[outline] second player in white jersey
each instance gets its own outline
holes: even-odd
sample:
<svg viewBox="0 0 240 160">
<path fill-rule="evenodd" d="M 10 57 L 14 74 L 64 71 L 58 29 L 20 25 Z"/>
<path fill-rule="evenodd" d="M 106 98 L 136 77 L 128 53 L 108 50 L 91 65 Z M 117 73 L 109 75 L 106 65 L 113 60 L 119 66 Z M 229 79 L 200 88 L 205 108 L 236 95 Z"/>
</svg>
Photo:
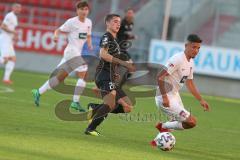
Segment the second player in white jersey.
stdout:
<svg viewBox="0 0 240 160">
<path fill-rule="evenodd" d="M 46 92 L 46 91 L 55 87 L 61 82 L 73 71 L 75 71 L 78 79 L 74 93 L 73 100 L 70 106 L 75 109 L 83 112 L 85 111 L 81 106 L 79 102 L 80 96 L 86 86 L 85 77 L 88 67 L 84 61 L 81 57 L 82 50 L 85 42 L 87 42 L 88 48 L 92 51 L 92 43 L 91 36 L 92 24 L 91 20 L 87 18 L 89 11 L 89 6 L 87 2 L 83 2 L 79 1 L 76 6 L 77 10 L 77 16 L 69 19 L 61 26 L 54 32 L 54 40 L 57 44 L 59 38 L 59 34 L 64 33 L 67 35 L 68 44 L 64 50 L 64 55 L 61 61 L 57 67 L 58 71 L 57 75 L 53 76 L 47 81 L 38 89 L 31 90 L 33 94 L 35 105 L 39 106 L 40 95 Z"/>
<path fill-rule="evenodd" d="M 172 91 L 169 91 L 169 94 L 173 93 L 177 93 L 182 88 L 184 84 L 187 79 L 193 79 L 194 64 L 193 59 L 191 59 L 188 61 L 184 53 L 185 52 L 181 52 L 176 54 L 167 61 L 166 65 L 166 69 L 169 75 L 172 75 L 165 78 L 165 82 L 171 84 L 171 88 L 168 88 Z M 157 95 L 160 95 L 159 88 L 157 90 Z"/>
<path fill-rule="evenodd" d="M 91 20 L 88 18 L 86 18 L 84 22 L 79 21 L 79 20 L 78 16 L 77 16 L 67 20 L 62 26 L 60 26 L 59 30 L 67 33 L 67 37 L 68 43 L 64 51 L 64 58 L 67 60 L 72 58 L 76 56 L 81 56 L 81 54 L 84 44 L 86 41 L 88 36 L 91 36 L 92 24 Z"/>
<path fill-rule="evenodd" d="M 185 83 L 187 87 L 192 94 L 201 104 L 205 111 L 208 111 L 209 109 L 208 103 L 202 98 L 195 85 L 193 81 L 193 69 L 194 65 L 193 60 L 198 53 L 201 45 L 202 40 L 196 35 L 193 34 L 188 36 L 187 43 L 185 44 L 185 48 L 184 52 L 179 53 L 170 58 L 167 62 L 166 68 L 162 70 L 158 76 L 158 84 L 159 88 L 157 89 L 157 93 L 155 99 L 157 107 L 164 113 L 169 117 L 169 121 L 162 123 L 161 122 L 156 125 L 156 128 L 161 132 L 169 132 L 169 129 L 173 129 L 177 130 L 188 129 L 192 128 L 196 126 L 196 119 L 190 112 L 186 110 L 182 102 L 179 91 Z M 151 145 L 154 145 L 154 141 L 152 141 Z"/>
<path fill-rule="evenodd" d="M 0 42 L 0 63 L 6 64 L 5 65 L 5 71 L 3 79 L 3 82 L 6 84 L 10 84 L 14 83 L 10 80 L 11 73 L 13 72 L 15 65 L 16 61 L 16 57 L 14 47 L 14 42 L 17 38 L 17 33 L 16 28 L 18 25 L 18 20 L 17 16 L 21 11 L 22 8 L 20 4 L 16 4 L 16 3 L 12 5 L 12 11 L 6 14 L 3 21 L 1 25 Z"/>
</svg>

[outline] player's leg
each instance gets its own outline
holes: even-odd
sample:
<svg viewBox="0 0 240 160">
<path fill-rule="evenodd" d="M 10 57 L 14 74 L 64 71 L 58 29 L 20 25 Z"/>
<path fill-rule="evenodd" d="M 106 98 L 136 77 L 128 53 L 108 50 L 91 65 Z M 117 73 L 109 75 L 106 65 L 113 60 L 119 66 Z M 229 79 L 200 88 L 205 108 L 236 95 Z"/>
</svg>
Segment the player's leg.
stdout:
<svg viewBox="0 0 240 160">
<path fill-rule="evenodd" d="M 65 60 L 64 57 L 58 65 L 56 70 L 55 71 L 56 73 L 39 88 L 38 89 L 34 89 L 32 90 L 32 94 L 34 98 L 34 102 L 36 106 L 39 106 L 40 100 L 40 96 L 46 92 L 46 91 L 50 90 L 55 87 L 60 83 L 64 81 L 64 80 L 69 74 L 69 68 L 67 64 L 65 64 Z"/>
<path fill-rule="evenodd" d="M 10 80 L 10 77 L 14 69 L 16 61 L 15 51 L 13 47 L 13 44 L 10 42 L 6 43 L 3 43 L 5 44 L 0 47 L 2 47 L 1 51 L 3 55 L 4 58 L 5 56 L 5 60 L 7 60 L 6 64 L 5 65 L 5 70 L 4 74 L 3 81 L 5 84 L 10 84 L 14 83 Z"/>
<path fill-rule="evenodd" d="M 80 96 L 83 92 L 85 88 L 86 84 L 86 83 L 85 79 L 87 75 L 87 71 L 88 67 L 87 65 L 83 65 L 79 67 L 76 70 L 76 74 L 78 78 L 74 92 L 72 104 L 71 102 L 71 108 L 78 110 L 81 112 L 85 112 L 85 109 L 81 106 L 79 102 L 80 98 Z"/>
<path fill-rule="evenodd" d="M 157 129 L 161 132 L 165 132 L 169 131 L 169 129 L 179 130 L 188 129 L 192 128 L 196 126 L 196 118 L 189 113 L 184 107 L 182 103 L 181 99 L 179 95 L 175 96 L 170 96 L 169 98 L 170 102 L 170 106 L 168 107 L 164 107 L 161 103 L 161 99 L 160 102 L 158 98 L 156 98 L 156 102 L 159 107 L 163 112 L 164 113 L 170 117 L 174 119 L 170 120 L 172 121 L 168 121 L 164 123 L 158 123 L 156 126 Z"/>
<path fill-rule="evenodd" d="M 56 76 L 54 76 L 48 80 L 38 89 L 33 89 L 32 92 L 34 98 L 34 102 L 36 106 L 39 106 L 40 100 L 40 96 L 49 90 L 50 90 L 58 85 L 60 85 L 58 84 L 64 81 L 64 80 L 68 75 L 68 73 L 66 71 L 62 70 L 58 72 Z"/>
<path fill-rule="evenodd" d="M 116 98 L 117 104 L 116 108 L 110 113 L 116 113 L 114 114 L 123 113 L 128 113 L 132 111 L 133 107 L 131 100 L 129 98 L 122 89 L 118 89 L 117 92 L 117 96 Z"/>
<path fill-rule="evenodd" d="M 8 58 L 7 57 L 3 57 L 1 54 L 1 50 L 0 53 L 0 64 L 5 64 L 8 60 Z"/>
<path fill-rule="evenodd" d="M 5 65 L 5 70 L 4 74 L 3 81 L 5 84 L 12 84 L 13 82 L 10 78 L 15 66 L 16 61 L 16 57 L 15 56 L 11 56 L 11 57 L 4 58 L 8 60 L 7 61 Z"/>
<path fill-rule="evenodd" d="M 113 86 L 112 88 L 112 83 L 107 81 L 102 83 L 102 87 L 98 87 L 103 89 L 101 89 L 101 95 L 102 93 L 104 103 L 99 106 L 97 110 L 95 110 L 92 121 L 88 126 L 85 132 L 85 134 L 91 135 L 95 135 L 95 136 L 99 135 L 99 132 L 96 131 L 97 126 L 101 124 L 104 119 L 108 114 L 112 110 L 116 107 L 115 106 L 116 91 Z"/>
</svg>

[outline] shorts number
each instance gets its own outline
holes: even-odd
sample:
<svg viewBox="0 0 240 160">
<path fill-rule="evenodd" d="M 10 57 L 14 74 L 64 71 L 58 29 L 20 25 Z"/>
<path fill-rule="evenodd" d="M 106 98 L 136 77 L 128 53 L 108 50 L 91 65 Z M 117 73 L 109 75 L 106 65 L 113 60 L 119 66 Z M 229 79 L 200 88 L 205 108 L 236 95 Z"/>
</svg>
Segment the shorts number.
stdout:
<svg viewBox="0 0 240 160">
<path fill-rule="evenodd" d="M 115 83 L 111 82 L 109 82 L 109 86 L 110 90 L 112 90 L 116 88 L 115 85 Z"/>
</svg>

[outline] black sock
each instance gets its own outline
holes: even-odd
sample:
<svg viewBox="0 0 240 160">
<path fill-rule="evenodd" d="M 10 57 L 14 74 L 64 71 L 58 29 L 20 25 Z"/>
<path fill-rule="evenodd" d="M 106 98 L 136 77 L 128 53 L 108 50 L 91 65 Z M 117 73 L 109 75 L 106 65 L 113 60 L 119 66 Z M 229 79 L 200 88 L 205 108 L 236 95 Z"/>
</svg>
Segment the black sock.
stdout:
<svg viewBox="0 0 240 160">
<path fill-rule="evenodd" d="M 102 104 L 99 108 L 94 115 L 92 122 L 90 123 L 87 129 L 88 130 L 95 130 L 98 125 L 102 123 L 105 118 L 111 110 L 109 106 L 105 104 Z"/>
<path fill-rule="evenodd" d="M 102 104 L 91 103 L 91 107 L 95 110 L 96 110 L 100 108 Z"/>
<path fill-rule="evenodd" d="M 103 117 L 98 118 L 93 120 L 91 124 L 88 126 L 87 130 L 95 130 L 97 127 L 98 126 L 101 124 L 108 115 L 108 114 Z"/>
<path fill-rule="evenodd" d="M 117 104 L 116 108 L 110 113 L 112 113 L 116 114 L 121 113 L 125 113 L 123 106 L 121 104 Z"/>
</svg>

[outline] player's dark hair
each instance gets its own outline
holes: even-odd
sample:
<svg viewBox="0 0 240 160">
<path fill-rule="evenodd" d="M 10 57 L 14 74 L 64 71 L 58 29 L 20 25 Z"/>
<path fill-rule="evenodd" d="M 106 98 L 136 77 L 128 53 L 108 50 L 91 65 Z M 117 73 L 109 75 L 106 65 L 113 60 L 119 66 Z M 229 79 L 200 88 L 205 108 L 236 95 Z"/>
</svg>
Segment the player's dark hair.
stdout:
<svg viewBox="0 0 240 160">
<path fill-rule="evenodd" d="M 105 24 L 110 21 L 115 17 L 117 17 L 121 18 L 120 15 L 116 14 L 110 14 L 106 15 L 106 16 L 104 20 Z"/>
<path fill-rule="evenodd" d="M 194 34 L 190 34 L 189 36 L 188 34 L 187 41 L 190 42 L 201 43 L 202 41 L 200 37 L 198 35 Z"/>
<path fill-rule="evenodd" d="M 80 1 L 76 3 L 76 7 L 77 9 L 81 8 L 88 7 L 89 10 L 90 8 L 90 7 L 88 3 L 86 2 L 88 1 Z"/>
<path fill-rule="evenodd" d="M 125 11 L 125 13 L 131 10 L 134 11 L 134 9 L 130 7 L 128 8 L 127 8 L 123 11 Z"/>
</svg>

